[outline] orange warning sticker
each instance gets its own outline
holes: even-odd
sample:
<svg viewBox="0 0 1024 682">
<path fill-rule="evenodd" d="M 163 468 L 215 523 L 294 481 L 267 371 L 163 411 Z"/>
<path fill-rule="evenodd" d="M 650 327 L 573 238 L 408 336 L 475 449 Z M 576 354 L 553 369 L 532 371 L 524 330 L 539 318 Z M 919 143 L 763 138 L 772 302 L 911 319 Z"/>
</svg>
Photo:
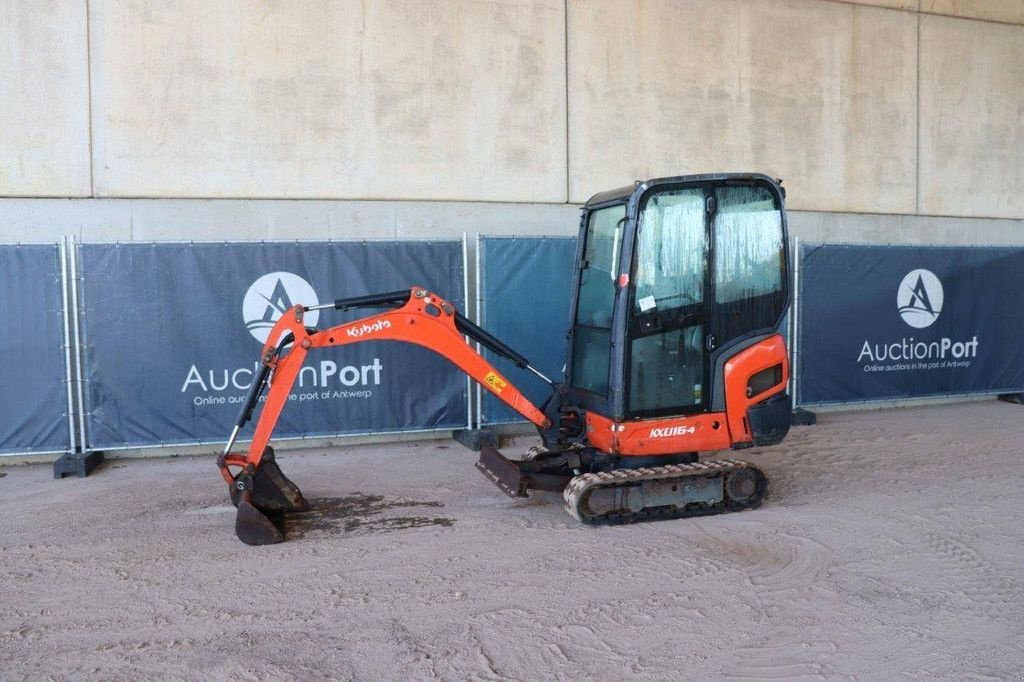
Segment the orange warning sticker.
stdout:
<svg viewBox="0 0 1024 682">
<path fill-rule="evenodd" d="M 488 372 L 484 379 L 485 382 L 493 392 L 500 394 L 507 385 L 507 382 L 503 381 L 495 372 Z"/>
</svg>

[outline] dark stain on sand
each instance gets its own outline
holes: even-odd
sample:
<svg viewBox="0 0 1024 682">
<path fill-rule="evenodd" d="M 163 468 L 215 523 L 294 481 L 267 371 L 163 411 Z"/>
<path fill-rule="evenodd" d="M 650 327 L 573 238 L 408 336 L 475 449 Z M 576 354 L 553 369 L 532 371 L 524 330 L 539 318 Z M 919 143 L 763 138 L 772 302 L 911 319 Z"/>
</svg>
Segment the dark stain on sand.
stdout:
<svg viewBox="0 0 1024 682">
<path fill-rule="evenodd" d="M 387 499 L 383 496 L 354 493 L 346 497 L 310 499 L 310 511 L 285 515 L 286 530 L 288 534 L 303 535 L 308 532 L 367 534 L 384 533 L 424 527 L 452 527 L 455 521 L 451 518 L 432 515 L 428 510 L 444 507 L 442 502 L 401 499 Z M 395 510 L 403 510 L 396 514 Z"/>
</svg>

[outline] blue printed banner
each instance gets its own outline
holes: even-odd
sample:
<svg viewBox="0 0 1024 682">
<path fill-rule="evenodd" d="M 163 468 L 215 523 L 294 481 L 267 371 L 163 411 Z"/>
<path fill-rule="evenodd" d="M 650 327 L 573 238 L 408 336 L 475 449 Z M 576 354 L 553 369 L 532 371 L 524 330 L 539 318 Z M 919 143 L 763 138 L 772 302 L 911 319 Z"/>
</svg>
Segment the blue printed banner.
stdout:
<svg viewBox="0 0 1024 682">
<path fill-rule="evenodd" d="M 0 368 L 0 453 L 66 452 L 71 448 L 68 418 L 67 372 L 64 345 L 64 313 L 60 250 L 57 244 L 0 244 Z"/>
<path fill-rule="evenodd" d="M 225 440 L 257 367 L 262 344 L 280 313 L 295 304 L 313 305 L 343 298 L 423 286 L 464 308 L 463 245 L 457 241 L 379 242 L 84 244 L 80 247 L 88 445 L 94 449 Z M 464 376 L 448 361 L 420 347 L 393 341 L 376 341 L 310 352 L 274 434 L 287 437 L 460 428 L 467 426 L 468 392 Z M 307 313 L 306 324 L 322 328 L 381 312 L 377 310 L 325 311 Z"/>
<path fill-rule="evenodd" d="M 799 345 L 798 400 L 805 405 L 978 393 L 1008 393 L 1024 391 L 1024 345 L 1021 341 L 1024 314 L 1024 248 L 848 245 L 803 245 L 800 250 Z"/>
<path fill-rule="evenodd" d="M 532 365 L 555 382 L 563 382 L 568 342 L 570 296 L 577 239 L 561 237 L 501 237 L 481 236 L 479 241 L 481 314 L 480 325 L 530 360 Z M 532 401 L 539 406 L 551 395 L 551 389 L 531 373 L 487 352 L 486 357 Z M 521 417 L 487 392 L 482 392 L 480 407 L 481 424 L 492 424 L 524 421 Z"/>
</svg>

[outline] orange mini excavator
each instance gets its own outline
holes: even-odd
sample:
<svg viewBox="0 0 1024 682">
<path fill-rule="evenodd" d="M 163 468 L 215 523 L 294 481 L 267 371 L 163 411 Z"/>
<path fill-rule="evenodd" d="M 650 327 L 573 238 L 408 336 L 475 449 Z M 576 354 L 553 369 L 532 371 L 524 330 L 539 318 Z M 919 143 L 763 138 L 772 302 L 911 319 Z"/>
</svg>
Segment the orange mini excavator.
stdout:
<svg viewBox="0 0 1024 682">
<path fill-rule="evenodd" d="M 477 467 L 506 494 L 524 498 L 530 489 L 561 491 L 569 514 L 586 524 L 616 524 L 704 515 L 758 507 L 767 494 L 767 477 L 756 467 L 735 459 L 698 460 L 698 453 L 780 443 L 791 424 L 788 353 L 780 330 L 790 301 L 786 217 L 782 183 L 760 174 L 712 174 L 656 179 L 596 195 L 583 206 L 572 296 L 568 354 L 564 382 L 553 382 L 531 366 L 528 360 L 462 315 L 440 295 L 415 286 L 403 291 L 340 299 L 331 304 L 311 307 L 296 305 L 277 321 L 262 352 L 262 362 L 219 465 L 237 509 L 236 533 L 243 542 L 259 545 L 283 541 L 282 514 L 309 509 L 300 491 L 280 470 L 267 443 L 307 355 L 313 349 L 375 340 L 403 341 L 427 348 L 447 359 L 536 426 L 544 443 L 515 462 L 484 444 Z M 472 347 L 466 337 L 534 374 L 552 387 L 551 395 L 540 407 L 532 403 Z M 303 321 L 308 310 L 375 308 L 384 312 L 326 329 L 308 328 Z M 231 448 L 268 384 L 269 389 L 247 454 L 232 454 Z"/>
</svg>

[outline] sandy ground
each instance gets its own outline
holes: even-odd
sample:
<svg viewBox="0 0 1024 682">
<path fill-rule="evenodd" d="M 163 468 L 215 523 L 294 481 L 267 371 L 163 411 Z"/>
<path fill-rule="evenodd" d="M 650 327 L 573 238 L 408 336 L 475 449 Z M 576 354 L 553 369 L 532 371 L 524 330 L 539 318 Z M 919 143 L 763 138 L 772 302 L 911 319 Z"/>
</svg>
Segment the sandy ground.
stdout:
<svg viewBox="0 0 1024 682">
<path fill-rule="evenodd" d="M 359 679 L 765 679 L 1020 678 L 1024 667 L 1024 407 L 986 401 L 964 405 L 826 415 L 816 427 L 794 429 L 783 446 L 745 453 L 769 472 L 772 496 L 760 510 L 709 518 L 596 529 L 576 525 L 553 494 L 518 502 L 504 496 L 472 468 L 473 454 L 451 442 L 371 446 L 280 455 L 281 464 L 317 507 L 283 545 L 250 549 L 233 538 L 233 511 L 211 458 L 113 461 L 88 479 L 53 481 L 48 465 L 0 468 L 0 677 Z M 523 452 L 533 441 L 522 437 L 505 452 Z"/>
</svg>

